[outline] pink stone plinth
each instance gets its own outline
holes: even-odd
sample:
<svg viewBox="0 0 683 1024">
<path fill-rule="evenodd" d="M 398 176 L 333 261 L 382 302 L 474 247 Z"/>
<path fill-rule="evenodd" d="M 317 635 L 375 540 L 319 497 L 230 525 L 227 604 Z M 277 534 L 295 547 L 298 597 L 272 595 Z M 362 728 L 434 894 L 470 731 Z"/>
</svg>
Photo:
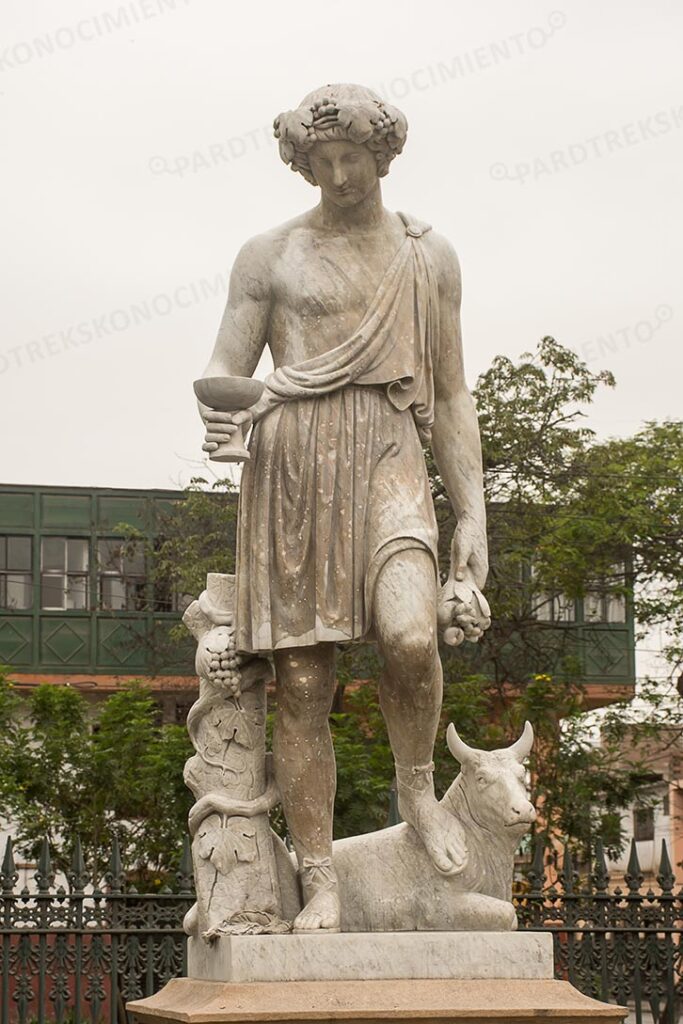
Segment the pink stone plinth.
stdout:
<svg viewBox="0 0 683 1024">
<path fill-rule="evenodd" d="M 412 980 L 254 983 L 242 984 L 175 978 L 153 996 L 129 1003 L 127 1009 L 137 1024 L 214 1024 L 246 1022 L 323 1022 L 342 1021 L 346 1024 L 368 1024 L 375 1021 L 427 1021 L 431 1024 L 450 1024 L 461 1021 L 473 1024 L 495 1021 L 499 1024 L 539 1024 L 546 1021 L 556 1024 L 573 1024 L 597 1020 L 605 1024 L 621 1024 L 628 1013 L 625 1008 L 598 1002 L 583 995 L 567 983 L 555 980 Z"/>
</svg>

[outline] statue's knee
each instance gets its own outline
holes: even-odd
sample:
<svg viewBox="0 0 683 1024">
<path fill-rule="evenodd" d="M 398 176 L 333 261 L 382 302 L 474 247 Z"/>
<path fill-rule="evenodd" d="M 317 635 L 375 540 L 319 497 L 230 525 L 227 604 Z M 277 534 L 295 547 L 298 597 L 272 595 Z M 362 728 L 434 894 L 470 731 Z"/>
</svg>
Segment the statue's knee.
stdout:
<svg viewBox="0 0 683 1024">
<path fill-rule="evenodd" d="M 277 693 L 277 718 L 297 721 L 302 728 L 309 725 L 319 725 L 325 722 L 329 714 L 329 701 L 326 693 L 321 693 L 322 688 L 319 682 L 309 677 L 290 678 L 286 680 L 278 680 Z"/>
<path fill-rule="evenodd" d="M 427 628 L 417 629 L 413 626 L 410 630 L 401 635 L 394 634 L 388 638 L 383 645 L 385 660 L 390 668 L 402 675 L 411 675 L 427 681 L 431 680 L 437 652 L 435 635 L 433 630 Z"/>
</svg>

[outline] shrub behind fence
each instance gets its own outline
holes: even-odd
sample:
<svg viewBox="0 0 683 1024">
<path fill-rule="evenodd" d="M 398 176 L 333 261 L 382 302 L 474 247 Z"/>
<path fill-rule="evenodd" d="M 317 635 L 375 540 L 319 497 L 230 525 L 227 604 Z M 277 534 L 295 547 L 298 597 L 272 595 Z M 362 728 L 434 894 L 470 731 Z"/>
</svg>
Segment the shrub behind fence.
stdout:
<svg viewBox="0 0 683 1024">
<path fill-rule="evenodd" d="M 186 974 L 186 938 L 182 929 L 183 917 L 194 901 L 189 844 L 187 840 L 176 876 L 179 889 L 140 894 L 128 881 L 115 843 L 103 887 L 93 889 L 77 842 L 67 888 L 55 887 L 47 843 L 42 846 L 34 891 L 15 891 L 17 876 L 11 842 L 7 844 L 1 872 L 2 991 L 0 1005 L 2 1024 L 56 1023 L 61 1024 L 125 1024 L 125 1002 L 151 994 L 172 978 Z M 655 891 L 643 888 L 643 877 L 633 843 L 624 888 L 609 889 L 609 877 L 601 843 L 597 844 L 592 872 L 580 880 L 567 850 L 555 884 L 546 884 L 543 844 L 536 847 L 525 890 L 515 896 L 520 929 L 553 931 L 556 977 L 568 980 L 586 994 L 606 1001 L 632 1005 L 636 1023 L 677 1024 L 683 992 L 681 938 L 683 931 L 683 890 L 675 894 L 673 872 L 664 842 Z"/>
</svg>

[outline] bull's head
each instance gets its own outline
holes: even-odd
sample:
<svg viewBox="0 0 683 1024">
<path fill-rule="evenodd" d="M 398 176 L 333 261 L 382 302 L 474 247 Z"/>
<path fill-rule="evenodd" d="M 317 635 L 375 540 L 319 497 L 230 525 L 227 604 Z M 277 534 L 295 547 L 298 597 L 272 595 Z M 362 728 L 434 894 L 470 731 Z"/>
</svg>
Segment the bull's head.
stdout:
<svg viewBox="0 0 683 1024">
<path fill-rule="evenodd" d="M 518 839 L 536 819 L 536 812 L 528 797 L 526 785 L 526 773 L 522 763 L 532 749 L 534 736 L 531 724 L 526 722 L 522 736 L 509 747 L 488 752 L 471 748 L 461 740 L 454 726 L 450 724 L 447 731 L 448 748 L 461 765 L 461 774 L 457 782 L 469 813 L 476 823 L 489 830 L 499 831 L 502 825 L 512 837 Z"/>
</svg>

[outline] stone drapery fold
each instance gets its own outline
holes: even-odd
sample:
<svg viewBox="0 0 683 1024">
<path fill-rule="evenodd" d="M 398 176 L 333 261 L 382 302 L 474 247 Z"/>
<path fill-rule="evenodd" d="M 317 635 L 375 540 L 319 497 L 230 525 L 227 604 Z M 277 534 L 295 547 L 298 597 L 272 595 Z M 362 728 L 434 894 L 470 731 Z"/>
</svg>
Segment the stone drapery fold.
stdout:
<svg viewBox="0 0 683 1024">
<path fill-rule="evenodd" d="M 263 400 L 271 407 L 286 401 L 322 396 L 350 385 L 385 385 L 388 398 L 397 411 L 411 408 L 422 441 L 428 441 L 434 417 L 433 364 L 439 337 L 438 290 L 435 273 L 421 238 L 432 228 L 399 212 L 406 227 L 406 237 L 387 270 L 360 325 L 352 335 L 333 349 L 292 366 L 281 366 L 266 378 Z"/>
</svg>

